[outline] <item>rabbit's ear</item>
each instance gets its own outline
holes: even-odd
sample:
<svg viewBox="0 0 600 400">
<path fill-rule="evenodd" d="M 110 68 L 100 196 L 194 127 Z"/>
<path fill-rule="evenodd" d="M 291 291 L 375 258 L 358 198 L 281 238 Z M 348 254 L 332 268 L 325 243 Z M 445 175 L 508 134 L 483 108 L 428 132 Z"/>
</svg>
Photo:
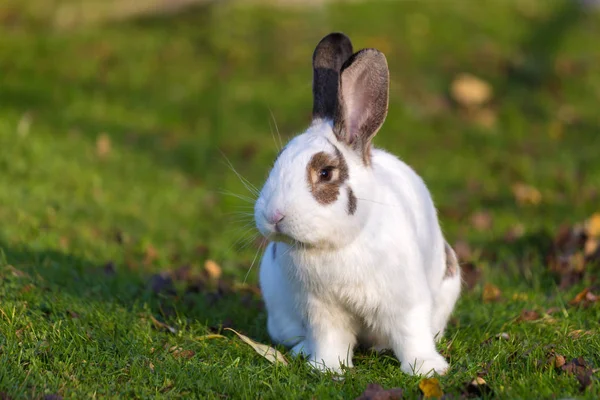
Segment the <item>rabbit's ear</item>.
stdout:
<svg viewBox="0 0 600 400">
<path fill-rule="evenodd" d="M 316 47 L 313 56 L 313 119 L 333 119 L 335 113 L 337 108 L 338 96 L 339 74 L 343 64 L 353 53 L 352 45 L 350 39 L 345 35 L 341 33 L 331 33 L 322 39 Z"/>
<path fill-rule="evenodd" d="M 386 118 L 388 107 L 389 75 L 388 66 L 384 54 L 375 49 L 364 49 L 351 56 L 342 67 L 339 85 L 338 108 L 334 120 L 334 132 L 339 141 L 344 142 L 360 154 L 365 164 L 370 165 L 370 145 L 372 139 L 380 128 Z"/>
</svg>

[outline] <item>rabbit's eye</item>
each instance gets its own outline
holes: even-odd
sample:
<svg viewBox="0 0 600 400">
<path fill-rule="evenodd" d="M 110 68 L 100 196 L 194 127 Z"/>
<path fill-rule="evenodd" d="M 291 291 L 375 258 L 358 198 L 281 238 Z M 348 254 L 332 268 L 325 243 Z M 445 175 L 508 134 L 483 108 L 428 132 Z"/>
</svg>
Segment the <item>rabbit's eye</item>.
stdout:
<svg viewBox="0 0 600 400">
<path fill-rule="evenodd" d="M 332 172 L 334 168 L 332 167 L 328 167 L 321 169 L 319 172 L 319 180 L 323 182 L 327 182 L 331 180 L 333 176 L 333 172 Z"/>
</svg>

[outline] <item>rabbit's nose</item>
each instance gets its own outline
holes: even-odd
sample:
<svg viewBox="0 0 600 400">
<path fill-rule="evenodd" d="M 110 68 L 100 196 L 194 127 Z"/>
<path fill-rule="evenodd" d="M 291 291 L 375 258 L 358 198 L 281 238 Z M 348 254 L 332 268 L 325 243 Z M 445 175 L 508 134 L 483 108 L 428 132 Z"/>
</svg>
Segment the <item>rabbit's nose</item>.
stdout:
<svg viewBox="0 0 600 400">
<path fill-rule="evenodd" d="M 267 218 L 268 222 L 274 225 L 277 225 L 280 221 L 284 219 L 284 215 L 278 210 L 275 210 L 271 215 L 267 216 Z"/>
</svg>

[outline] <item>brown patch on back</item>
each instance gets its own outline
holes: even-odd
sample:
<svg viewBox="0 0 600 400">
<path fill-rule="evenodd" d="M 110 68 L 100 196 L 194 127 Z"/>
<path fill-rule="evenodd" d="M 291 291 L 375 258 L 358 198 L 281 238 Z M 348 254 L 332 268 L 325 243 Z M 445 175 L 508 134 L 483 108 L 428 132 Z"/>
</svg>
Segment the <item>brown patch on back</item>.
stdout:
<svg viewBox="0 0 600 400">
<path fill-rule="evenodd" d="M 454 251 L 449 244 L 445 241 L 445 248 L 446 268 L 444 278 L 450 278 L 455 276 L 459 271 L 460 266 L 459 265 L 458 260 Z"/>
<path fill-rule="evenodd" d="M 312 194 L 319 203 L 324 205 L 333 203 L 338 198 L 341 186 L 349 177 L 347 164 L 339 149 L 335 148 L 335 156 L 329 154 L 325 152 L 321 152 L 314 154 L 307 166 L 307 181 Z M 330 180 L 324 180 L 320 175 L 322 170 L 329 170 L 331 175 Z"/>
</svg>

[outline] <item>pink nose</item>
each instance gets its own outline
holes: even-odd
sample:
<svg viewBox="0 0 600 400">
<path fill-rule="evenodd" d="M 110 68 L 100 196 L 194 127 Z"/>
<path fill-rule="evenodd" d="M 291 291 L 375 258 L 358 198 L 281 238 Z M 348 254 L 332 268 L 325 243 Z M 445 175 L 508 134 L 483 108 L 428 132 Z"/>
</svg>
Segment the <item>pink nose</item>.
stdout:
<svg viewBox="0 0 600 400">
<path fill-rule="evenodd" d="M 275 210 L 267 219 L 268 219 L 269 223 L 274 224 L 274 225 L 278 223 L 282 220 L 283 220 L 284 216 L 279 210 Z"/>
</svg>

